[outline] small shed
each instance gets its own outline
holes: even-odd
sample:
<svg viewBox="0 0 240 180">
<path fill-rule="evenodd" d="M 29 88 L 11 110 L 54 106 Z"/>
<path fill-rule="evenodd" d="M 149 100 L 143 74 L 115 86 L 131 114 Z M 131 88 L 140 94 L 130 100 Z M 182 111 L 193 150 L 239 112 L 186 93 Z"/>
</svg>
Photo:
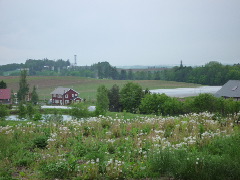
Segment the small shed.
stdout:
<svg viewBox="0 0 240 180">
<path fill-rule="evenodd" d="M 227 99 L 228 98 L 232 98 L 238 101 L 239 99 L 240 101 L 240 80 L 230 80 L 225 84 L 224 84 L 220 90 L 215 93 L 215 96 L 218 97 L 223 97 Z"/>
</svg>

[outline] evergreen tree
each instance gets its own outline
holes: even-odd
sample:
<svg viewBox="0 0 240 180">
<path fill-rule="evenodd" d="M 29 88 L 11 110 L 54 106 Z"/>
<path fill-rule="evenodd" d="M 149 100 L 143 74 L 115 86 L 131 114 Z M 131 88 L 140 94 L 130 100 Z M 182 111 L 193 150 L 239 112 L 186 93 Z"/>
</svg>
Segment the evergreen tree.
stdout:
<svg viewBox="0 0 240 180">
<path fill-rule="evenodd" d="M 21 102 L 25 102 L 26 100 L 26 96 L 28 95 L 29 91 L 29 84 L 28 84 L 26 79 L 27 73 L 26 69 L 25 71 L 24 69 L 22 72 L 21 70 L 19 85 L 19 89 L 17 93 L 18 101 Z"/>
<path fill-rule="evenodd" d="M 33 88 L 31 101 L 34 105 L 36 105 L 39 99 L 36 89 L 35 84 Z"/>
<path fill-rule="evenodd" d="M 19 111 L 18 115 L 20 119 L 26 118 L 27 113 L 27 109 L 26 108 L 22 102 L 22 100 L 18 106 L 18 109 Z"/>
<path fill-rule="evenodd" d="M 11 101 L 14 105 L 15 101 L 15 97 L 16 98 L 14 94 L 13 90 L 11 90 Z"/>
<path fill-rule="evenodd" d="M 2 80 L 0 83 L 0 89 L 7 89 L 7 84 Z"/>
<path fill-rule="evenodd" d="M 32 104 L 30 103 L 28 103 L 26 108 L 28 117 L 31 119 L 32 119 L 35 112 L 35 110 Z"/>
<path fill-rule="evenodd" d="M 126 80 L 127 78 L 127 74 L 126 70 L 121 70 L 120 76 L 120 80 Z"/>
<path fill-rule="evenodd" d="M 108 110 L 109 104 L 108 93 L 108 89 L 103 85 L 102 85 L 98 87 L 97 92 L 97 97 L 96 110 L 96 114 L 99 115 L 105 115 Z"/>
<path fill-rule="evenodd" d="M 109 103 L 109 110 L 113 112 L 119 112 L 120 110 L 120 99 L 119 86 L 115 84 L 114 84 L 111 89 L 110 89 L 108 93 Z"/>
</svg>

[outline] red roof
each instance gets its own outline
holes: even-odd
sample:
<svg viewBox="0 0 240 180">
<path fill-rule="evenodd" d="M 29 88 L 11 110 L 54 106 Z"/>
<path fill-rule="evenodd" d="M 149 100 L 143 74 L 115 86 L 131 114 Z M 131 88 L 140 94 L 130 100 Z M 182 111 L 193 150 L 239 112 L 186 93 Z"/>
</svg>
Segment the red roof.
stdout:
<svg viewBox="0 0 240 180">
<path fill-rule="evenodd" d="M 0 89 L 0 99 L 11 99 L 11 90 L 9 89 Z"/>
</svg>

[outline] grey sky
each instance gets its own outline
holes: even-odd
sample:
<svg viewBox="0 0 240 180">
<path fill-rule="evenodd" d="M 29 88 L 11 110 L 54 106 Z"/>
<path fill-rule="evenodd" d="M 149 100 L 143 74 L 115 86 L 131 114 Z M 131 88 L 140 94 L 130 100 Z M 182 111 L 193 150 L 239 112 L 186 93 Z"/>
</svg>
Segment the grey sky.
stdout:
<svg viewBox="0 0 240 180">
<path fill-rule="evenodd" d="M 0 65 L 11 63 L 24 63 L 26 59 L 69 59 L 72 63 L 75 54 L 77 55 L 78 65 L 89 65 L 101 61 L 107 61 L 116 66 L 121 65 L 149 65 L 172 64 L 179 64 L 181 59 L 186 64 L 195 65 L 204 64 L 210 61 L 218 61 L 224 63 L 240 63 L 240 0 L 0 0 Z"/>
</svg>

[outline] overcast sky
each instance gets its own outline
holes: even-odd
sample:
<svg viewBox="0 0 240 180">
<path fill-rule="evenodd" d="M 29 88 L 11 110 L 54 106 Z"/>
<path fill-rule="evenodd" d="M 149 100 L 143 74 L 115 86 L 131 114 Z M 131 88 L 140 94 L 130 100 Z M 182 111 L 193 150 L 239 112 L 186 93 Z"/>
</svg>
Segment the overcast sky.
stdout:
<svg viewBox="0 0 240 180">
<path fill-rule="evenodd" d="M 55 60 L 60 59 L 74 61 L 74 55 L 77 55 L 77 65 L 90 65 L 97 62 L 106 61 L 115 66 L 124 65 L 146 65 L 179 64 L 182 59 L 184 65 L 197 65 L 204 64 L 210 61 L 218 61 L 222 63 L 240 63 L 240 0 L 0 0 L 0 65 L 12 63 L 23 63 L 28 59 L 41 59 L 46 58 Z"/>
</svg>

